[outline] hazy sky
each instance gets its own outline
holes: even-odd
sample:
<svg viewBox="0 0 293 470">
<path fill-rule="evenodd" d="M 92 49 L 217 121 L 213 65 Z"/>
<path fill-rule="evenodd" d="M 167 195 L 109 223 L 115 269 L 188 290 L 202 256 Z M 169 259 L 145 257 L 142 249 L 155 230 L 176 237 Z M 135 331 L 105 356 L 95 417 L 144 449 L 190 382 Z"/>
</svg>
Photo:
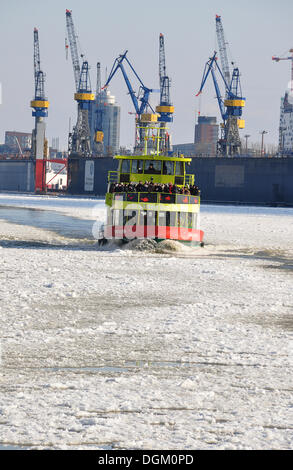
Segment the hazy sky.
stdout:
<svg viewBox="0 0 293 470">
<path fill-rule="evenodd" d="M 240 69 L 243 94 L 247 100 L 244 116 L 246 128 L 241 135 L 248 133 L 253 141 L 261 141 L 260 130 L 267 130 L 266 143 L 277 143 L 278 135 L 280 100 L 290 80 L 290 61 L 272 63 L 272 55 L 287 55 L 293 44 L 293 0 L 248 0 L 241 2 L 233 0 L 209 0 L 205 2 L 193 0 L 144 1 L 136 0 L 110 0 L 106 1 L 90 0 L 25 0 L 1 0 L 0 34 L 2 101 L 0 108 L 0 142 L 4 141 L 4 130 L 15 130 L 30 132 L 34 125 L 30 104 L 34 92 L 33 71 L 33 28 L 38 27 L 41 50 L 41 66 L 46 75 L 46 93 L 50 101 L 49 116 L 47 120 L 47 134 L 50 144 L 52 137 L 60 137 L 60 146 L 67 149 L 67 139 L 70 116 L 73 124 L 76 119 L 76 104 L 73 98 L 74 90 L 74 81 L 70 54 L 67 62 L 65 54 L 65 37 L 66 33 L 65 8 L 72 9 L 73 18 L 82 48 L 91 66 L 92 87 L 95 91 L 97 61 L 101 62 L 103 82 L 106 68 L 109 72 L 116 57 L 127 49 L 129 58 L 146 86 L 153 88 L 159 88 L 158 63 L 159 33 L 164 33 L 168 76 L 172 79 L 171 97 L 175 107 L 175 116 L 171 131 L 174 143 L 193 142 L 195 120 L 200 102 L 202 115 L 219 115 L 215 94 L 210 83 L 200 100 L 195 96 L 200 86 L 204 65 L 216 47 L 215 14 L 221 15 L 227 40 L 234 60 Z M 121 145 L 132 146 L 134 137 L 134 117 L 127 112 L 134 111 L 122 75 L 118 72 L 109 88 L 121 106 Z M 160 95 L 154 94 L 154 105 Z M 135 79 L 132 86 L 137 89 Z"/>
</svg>

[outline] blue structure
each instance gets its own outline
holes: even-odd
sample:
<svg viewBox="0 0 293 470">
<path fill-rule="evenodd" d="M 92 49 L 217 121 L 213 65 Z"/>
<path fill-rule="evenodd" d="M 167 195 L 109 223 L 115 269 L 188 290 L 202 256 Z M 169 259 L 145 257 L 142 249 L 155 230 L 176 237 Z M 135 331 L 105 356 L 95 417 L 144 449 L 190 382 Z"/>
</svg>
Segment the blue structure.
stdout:
<svg viewBox="0 0 293 470">
<path fill-rule="evenodd" d="M 40 49 L 39 44 L 38 29 L 34 27 L 34 75 L 35 85 L 34 100 L 30 102 L 33 109 L 32 116 L 38 118 L 48 117 L 48 109 L 49 103 L 45 95 L 45 90 L 44 86 L 45 80 L 45 75 L 41 69 L 40 58 Z"/>
<path fill-rule="evenodd" d="M 92 153 L 91 138 L 91 134 L 90 130 L 91 126 L 91 107 L 95 97 L 91 89 L 89 70 L 89 66 L 87 61 L 84 59 L 80 68 L 79 55 L 83 58 L 83 55 L 78 53 L 77 38 L 73 22 L 71 10 L 66 10 L 66 24 L 72 60 L 76 93 L 73 95 L 78 104 L 78 111 L 77 122 L 73 129 L 73 132 L 69 134 L 69 154 L 78 154 L 84 156 L 90 156 Z"/>
<path fill-rule="evenodd" d="M 122 73 L 135 110 L 136 116 L 137 132 L 135 146 L 136 151 L 142 150 L 144 145 L 144 138 L 146 134 L 149 123 L 157 122 L 158 118 L 149 102 L 150 94 L 156 90 L 154 90 L 145 86 L 132 65 L 126 56 L 128 51 L 116 58 L 115 60 L 108 78 L 103 88 L 104 89 L 108 86 L 118 69 L 120 69 Z M 134 91 L 124 66 L 124 61 L 126 62 L 139 82 L 140 86 L 137 96 Z M 147 113 L 150 108 L 151 113 Z"/>
<path fill-rule="evenodd" d="M 156 108 L 156 112 L 159 113 L 158 122 L 161 122 L 160 129 L 160 149 L 161 153 L 166 154 L 170 153 L 171 148 L 170 141 L 170 137 L 167 129 L 165 124 L 173 122 L 174 107 L 171 102 L 170 93 L 170 79 L 166 72 L 165 48 L 164 41 L 164 35 L 160 33 L 159 40 L 159 68 L 160 90 L 160 104 Z"/>
<path fill-rule="evenodd" d="M 174 107 L 172 105 L 170 95 L 170 79 L 166 73 L 165 49 L 164 42 L 164 38 L 163 34 L 160 34 L 159 41 L 159 67 L 160 89 L 160 105 L 156 107 L 156 111 L 161 114 L 157 121 L 161 122 L 172 122 L 173 120 Z"/>
<path fill-rule="evenodd" d="M 240 81 L 240 73 L 238 68 L 233 65 L 232 79 L 231 77 L 227 51 L 227 43 L 225 39 L 221 16 L 216 15 L 216 33 L 218 42 L 219 52 L 222 67 L 218 66 L 216 52 L 206 65 L 200 91 L 197 96 L 202 92 L 204 86 L 209 73 L 211 72 L 215 88 L 221 114 L 223 120 L 221 137 L 218 143 L 218 153 L 222 156 L 236 156 L 240 154 L 241 148 L 241 142 L 239 134 L 239 129 L 244 129 L 245 125 L 245 121 L 241 118 L 242 114 L 242 109 L 245 105 L 245 100 L 242 96 Z M 215 71 L 220 72 L 220 77 L 222 78 L 225 90 L 225 99 L 223 100 L 217 81 Z"/>
<path fill-rule="evenodd" d="M 144 114 L 148 107 L 149 107 L 153 110 L 149 103 L 149 99 L 150 93 L 155 90 L 149 88 L 145 86 L 126 56 L 128 51 L 126 52 L 115 59 L 114 63 L 108 78 L 105 85 L 104 85 L 103 89 L 107 87 L 118 69 L 120 69 L 123 75 L 125 81 L 132 101 L 138 118 L 141 118 L 142 114 Z M 139 98 L 140 90 L 137 97 L 131 84 L 124 66 L 123 61 L 126 61 L 135 76 L 138 80 L 140 84 L 140 89 L 144 93 Z"/>
<path fill-rule="evenodd" d="M 240 73 L 238 68 L 234 68 L 230 83 L 227 83 L 226 79 L 217 61 L 217 52 L 214 52 L 214 54 L 206 64 L 204 71 L 200 89 L 196 96 L 199 96 L 202 92 L 208 77 L 211 73 L 215 89 L 222 120 L 223 118 L 222 135 L 219 144 L 219 153 L 223 156 L 233 156 L 240 153 L 241 145 L 239 134 L 239 128 L 244 128 L 245 124 L 244 120 L 241 119 L 243 107 L 245 106 L 245 99 L 242 95 L 240 80 Z M 226 98 L 223 99 L 217 79 L 216 72 L 218 72 L 224 85 Z"/>
</svg>

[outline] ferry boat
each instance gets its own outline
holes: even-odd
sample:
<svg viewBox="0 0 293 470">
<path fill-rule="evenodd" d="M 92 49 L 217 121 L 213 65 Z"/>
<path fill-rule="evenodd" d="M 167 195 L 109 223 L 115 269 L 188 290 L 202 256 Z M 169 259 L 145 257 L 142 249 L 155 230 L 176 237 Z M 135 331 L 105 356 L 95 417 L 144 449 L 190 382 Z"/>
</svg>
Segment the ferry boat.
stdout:
<svg viewBox="0 0 293 470">
<path fill-rule="evenodd" d="M 167 155 L 148 152 L 147 148 L 143 155 L 117 155 L 113 158 L 117 160 L 117 170 L 108 172 L 108 187 L 105 200 L 107 209 L 107 219 L 102 231 L 100 242 L 104 244 L 108 240 L 122 240 L 126 242 L 136 239 L 152 239 L 158 242 L 164 240 L 175 240 L 189 244 L 203 246 L 204 233 L 200 228 L 200 191 L 194 184 L 194 174 L 187 174 L 187 167 L 192 159 L 181 156 Z"/>
</svg>

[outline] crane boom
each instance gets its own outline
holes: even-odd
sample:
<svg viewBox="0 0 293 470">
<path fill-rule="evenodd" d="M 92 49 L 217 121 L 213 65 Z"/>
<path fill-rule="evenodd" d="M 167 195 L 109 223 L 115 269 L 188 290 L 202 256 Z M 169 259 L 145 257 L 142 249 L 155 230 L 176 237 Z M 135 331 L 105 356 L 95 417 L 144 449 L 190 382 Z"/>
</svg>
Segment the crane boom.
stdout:
<svg viewBox="0 0 293 470">
<path fill-rule="evenodd" d="M 129 93 L 137 115 L 140 116 L 146 111 L 147 107 L 150 107 L 154 113 L 154 111 L 149 103 L 149 98 L 150 94 L 153 90 L 145 86 L 126 56 L 128 51 L 123 54 L 119 55 L 115 60 L 108 78 L 103 88 L 107 87 L 114 76 L 118 69 L 120 69 L 124 78 Z M 123 61 L 125 60 L 129 66 L 140 83 L 143 94 L 141 98 L 138 98 L 131 84 L 124 66 Z M 138 104 L 140 100 L 141 104 Z"/>
<path fill-rule="evenodd" d="M 39 44 L 38 29 L 34 27 L 34 67 L 35 89 L 35 100 L 45 100 L 45 96 L 44 83 L 45 79 L 43 71 L 41 70 L 40 59 L 40 51 Z"/>
<path fill-rule="evenodd" d="M 160 104 L 161 106 L 166 105 L 166 106 L 170 105 L 170 80 L 166 73 L 165 51 L 164 40 L 164 35 L 160 33 L 159 42 L 159 66 L 160 88 Z"/>
<path fill-rule="evenodd" d="M 124 78 L 126 85 L 134 107 L 136 116 L 136 128 L 135 147 L 136 151 L 142 151 L 145 144 L 149 125 L 157 121 L 158 118 L 149 102 L 150 94 L 154 91 L 160 91 L 158 90 L 154 90 L 145 86 L 132 65 L 126 56 L 128 51 L 116 58 L 115 60 L 108 78 L 103 88 L 104 89 L 106 88 L 114 76 L 118 69 L 120 69 Z M 124 65 L 124 61 L 126 62 L 139 82 L 140 86 L 138 93 L 136 94 L 129 79 Z M 148 114 L 148 107 L 152 111 Z"/>
<path fill-rule="evenodd" d="M 38 29 L 36 28 L 34 28 L 34 34 L 33 32 L 34 38 L 34 70 L 35 78 L 36 76 L 40 70 L 40 50 L 39 46 Z"/>
<path fill-rule="evenodd" d="M 77 38 L 72 17 L 72 11 L 67 9 L 66 12 L 66 25 L 68 34 L 68 38 L 70 47 L 72 62 L 75 82 L 76 90 L 77 91 L 78 89 L 80 77 L 80 71 L 81 71 L 78 51 L 77 42 Z"/>
<path fill-rule="evenodd" d="M 223 74 L 227 83 L 229 83 L 231 79 L 227 51 L 226 43 L 225 38 L 224 31 L 222 23 L 221 16 L 217 15 L 216 16 L 216 31 L 218 43 L 219 51 L 221 62 Z"/>
<path fill-rule="evenodd" d="M 159 69 L 160 91 L 160 104 L 156 107 L 156 111 L 161 114 L 157 121 L 164 123 L 171 122 L 173 121 L 174 106 L 172 106 L 170 96 L 170 78 L 167 76 L 166 69 L 165 52 L 164 35 L 161 33 L 159 37 Z"/>
<path fill-rule="evenodd" d="M 291 91 L 293 94 L 293 48 L 289 51 L 292 55 L 288 57 L 277 57 L 273 56 L 272 59 L 273 61 L 277 62 L 285 60 L 291 60 Z"/>
<path fill-rule="evenodd" d="M 214 52 L 214 54 L 208 61 L 205 66 L 201 84 L 200 89 L 196 96 L 199 96 L 202 92 L 208 77 L 210 73 L 211 73 L 216 93 L 218 103 L 221 115 L 223 120 L 225 121 L 227 117 L 226 112 L 218 83 L 215 72 L 215 68 L 218 70 L 224 82 L 227 91 L 228 86 L 221 70 L 218 65 L 217 60 L 217 52 Z"/>
</svg>

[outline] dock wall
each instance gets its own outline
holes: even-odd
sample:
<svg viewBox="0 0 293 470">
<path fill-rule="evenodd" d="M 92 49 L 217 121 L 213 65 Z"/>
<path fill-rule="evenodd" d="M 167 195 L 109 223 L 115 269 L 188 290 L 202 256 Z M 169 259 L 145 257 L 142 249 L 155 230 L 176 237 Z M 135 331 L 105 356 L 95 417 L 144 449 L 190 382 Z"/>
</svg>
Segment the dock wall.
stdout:
<svg viewBox="0 0 293 470">
<path fill-rule="evenodd" d="M 203 202 L 251 204 L 284 205 L 293 206 L 293 158 L 243 158 L 194 158 L 187 168 L 187 173 L 194 173 L 196 183 L 200 188 Z M 116 170 L 117 162 L 111 158 L 104 157 L 95 159 L 77 158 L 70 159 L 68 167 L 69 179 L 68 193 L 74 195 L 104 196 L 107 188 L 107 178 L 109 170 Z M 0 160 L 0 191 L 34 192 L 34 162 L 30 160 Z"/>
<path fill-rule="evenodd" d="M 272 158 L 268 159 L 243 157 L 244 158 L 194 158 L 186 171 L 195 174 L 195 181 L 201 190 L 202 201 L 211 202 L 261 204 L 270 204 L 293 205 L 293 158 Z M 69 167 L 71 182 L 68 191 L 73 194 L 93 194 L 102 196 L 106 193 L 108 171 L 116 169 L 117 163 L 111 158 L 101 158 L 97 159 L 75 159 L 70 162 Z"/>
<path fill-rule="evenodd" d="M 0 160 L 0 191 L 9 191 L 30 192 L 34 192 L 34 182 L 35 166 L 33 161 L 28 159 L 24 159 L 20 160 L 17 159 L 13 160 Z"/>
</svg>

